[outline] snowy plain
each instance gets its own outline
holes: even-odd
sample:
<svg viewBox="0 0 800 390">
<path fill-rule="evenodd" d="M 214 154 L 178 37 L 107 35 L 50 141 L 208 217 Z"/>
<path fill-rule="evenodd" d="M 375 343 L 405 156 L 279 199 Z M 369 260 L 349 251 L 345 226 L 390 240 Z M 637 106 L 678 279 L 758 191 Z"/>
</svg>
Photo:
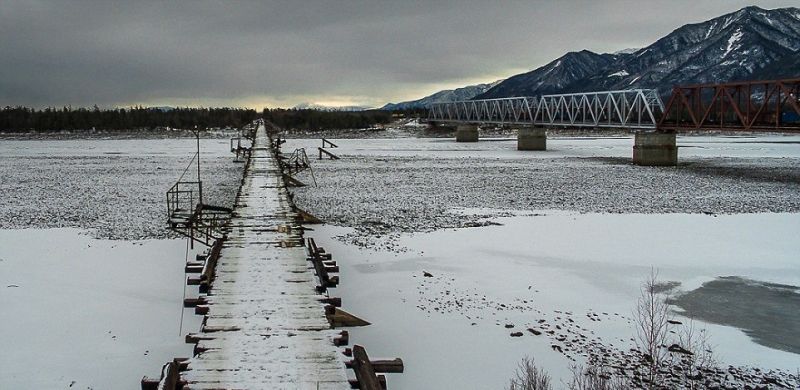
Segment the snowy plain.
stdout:
<svg viewBox="0 0 800 390">
<path fill-rule="evenodd" d="M 547 152 L 518 152 L 515 139 L 491 138 L 476 144 L 457 144 L 451 139 L 335 139 L 342 161 L 312 160 L 317 185 L 295 191 L 300 205 L 330 221 L 307 233 L 332 253 L 341 266 L 342 284 L 331 294 L 343 297 L 344 308 L 373 322 L 371 327 L 350 329 L 352 342 L 367 346 L 371 357 L 403 357 L 407 372 L 390 376 L 391 389 L 450 387 L 469 389 L 503 388 L 522 356 L 532 356 L 557 379 L 566 376 L 569 362 L 582 360 L 587 350 L 603 344 L 622 351 L 630 346 L 630 318 L 641 280 L 656 266 L 663 280 L 679 282 L 678 291 L 691 291 L 726 276 L 791 286 L 800 286 L 800 245 L 795 237 L 800 228 L 800 137 L 763 136 L 755 137 L 680 137 L 681 167 L 647 168 L 630 166 L 631 137 L 549 138 Z M 170 239 L 163 227 L 163 194 L 185 167 L 195 147 L 192 139 L 111 140 L 4 140 L 0 145 L 0 244 L 0 304 L 4 309 L 0 326 L 0 342 L 9 347 L 0 359 L 0 388 L 136 388 L 142 375 L 155 375 L 166 360 L 191 353 L 180 335 L 196 330 L 198 319 L 187 311 L 180 328 L 185 241 Z M 781 350 L 768 340 L 756 340 L 765 329 L 755 310 L 749 329 L 697 319 L 710 333 L 722 363 L 794 372 L 800 363 L 795 336 Z M 232 164 L 227 140 L 203 140 L 204 162 L 212 202 L 229 205 L 241 174 L 241 164 Z M 311 155 L 320 139 L 290 140 L 283 150 L 306 147 Z M 554 334 L 532 335 L 526 328 L 557 330 Z M 790 299 L 776 307 L 800 312 Z M 566 346 L 577 335 L 585 335 L 587 341 Z M 553 344 L 566 348 L 565 354 L 553 349 Z"/>
<path fill-rule="evenodd" d="M 46 388 L 51 389 L 138 389 L 141 376 L 157 376 L 165 361 L 191 355 L 191 346 L 185 344 L 183 335 L 199 330 L 199 318 L 189 309 L 181 319 L 185 277 L 183 268 L 188 244 L 166 230 L 165 194 L 190 161 L 196 146 L 194 138 L 147 139 L 5 139 L 0 142 L 0 269 L 0 342 L 5 348 L 0 357 L 0 389 Z M 211 204 L 232 205 L 241 175 L 242 164 L 233 163 L 226 139 L 201 139 L 206 197 Z M 187 254 L 192 258 L 201 248 L 197 246 Z M 187 293 L 197 295 L 196 287 L 188 287 Z"/>
<path fill-rule="evenodd" d="M 569 377 L 568 365 L 583 362 L 601 346 L 617 356 L 633 347 L 631 319 L 642 282 L 654 267 L 662 281 L 676 282 L 672 295 L 701 290 L 703 284 L 732 276 L 771 292 L 770 283 L 800 287 L 800 202 L 800 137 L 775 136 L 719 137 L 679 137 L 681 165 L 675 169 L 631 166 L 631 137 L 550 138 L 547 152 L 519 152 L 514 139 L 496 138 L 460 144 L 450 139 L 334 140 L 342 160 L 312 160 L 315 185 L 296 190 L 298 204 L 329 222 L 307 233 L 334 255 L 342 268 L 342 284 L 333 294 L 343 297 L 343 307 L 373 322 L 373 326 L 351 330 L 352 339 L 369 347 L 371 355 L 404 357 L 406 373 L 389 376 L 392 388 L 504 388 L 521 358 L 531 356 L 560 382 Z M 694 312 L 694 325 L 708 330 L 719 364 L 782 371 L 785 378 L 792 378 L 800 365 L 798 317 L 800 301 L 797 290 L 785 300 L 764 303 L 779 312 L 761 313 L 757 306 L 731 313 L 741 326 L 703 320 Z M 300 146 L 314 151 L 320 140 L 291 140 L 283 147 L 289 151 Z M 779 322 L 788 332 L 770 334 L 769 322 Z M 782 349 L 760 337 L 774 340 L 789 337 Z M 691 322 L 674 306 L 675 317 L 685 325 Z M 740 301 L 739 286 L 735 284 L 729 299 Z M 308 172 L 300 178 L 313 182 Z M 523 337 L 509 337 L 520 330 Z M 543 332 L 535 336 L 527 328 Z"/>
</svg>

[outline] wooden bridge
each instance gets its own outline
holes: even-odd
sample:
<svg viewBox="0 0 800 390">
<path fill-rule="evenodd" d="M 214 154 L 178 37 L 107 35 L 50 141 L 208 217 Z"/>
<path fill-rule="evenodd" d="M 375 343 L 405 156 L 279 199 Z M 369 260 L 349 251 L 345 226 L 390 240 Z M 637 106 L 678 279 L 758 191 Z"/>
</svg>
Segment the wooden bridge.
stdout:
<svg viewBox="0 0 800 390">
<path fill-rule="evenodd" d="M 348 342 L 347 332 L 332 329 L 347 313 L 336 308 L 342 301 L 324 295 L 328 286 L 335 286 L 338 276 L 331 277 L 327 272 L 339 272 L 334 261 L 310 240 L 308 249 L 303 236 L 302 221 L 292 202 L 284 181 L 285 175 L 275 148 L 262 122 L 256 130 L 242 182 L 231 217 L 222 234 L 203 261 L 187 265 L 187 272 L 200 273 L 198 278 L 189 278 L 189 284 L 200 284 L 201 297 L 185 299 L 185 306 L 195 306 L 195 313 L 204 315 L 201 331 L 186 336 L 187 342 L 196 343 L 193 358 L 175 360 L 166 364 L 159 379 L 142 379 L 142 388 L 225 389 L 347 389 L 351 388 L 376 389 L 385 388 L 385 379 L 374 372 L 402 372 L 402 360 L 377 361 L 374 368 L 362 347 L 342 349 Z M 356 379 L 348 379 L 347 367 L 353 368 Z M 352 362 L 344 356 L 354 356 Z"/>
</svg>

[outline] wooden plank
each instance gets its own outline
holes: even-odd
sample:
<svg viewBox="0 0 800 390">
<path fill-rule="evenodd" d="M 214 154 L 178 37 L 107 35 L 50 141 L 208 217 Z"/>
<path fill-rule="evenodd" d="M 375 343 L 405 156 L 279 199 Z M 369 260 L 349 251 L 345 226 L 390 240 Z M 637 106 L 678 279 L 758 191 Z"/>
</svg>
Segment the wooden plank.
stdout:
<svg viewBox="0 0 800 390">
<path fill-rule="evenodd" d="M 353 360 L 352 364 L 358 384 L 358 388 L 365 390 L 381 390 L 382 388 L 370 361 L 365 349 L 359 345 L 354 345 L 353 350 Z"/>
</svg>

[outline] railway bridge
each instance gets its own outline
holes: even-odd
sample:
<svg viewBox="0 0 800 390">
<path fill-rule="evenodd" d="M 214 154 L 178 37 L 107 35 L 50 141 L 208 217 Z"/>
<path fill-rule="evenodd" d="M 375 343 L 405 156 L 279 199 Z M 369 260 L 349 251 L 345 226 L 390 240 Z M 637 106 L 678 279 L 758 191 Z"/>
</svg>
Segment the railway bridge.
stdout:
<svg viewBox="0 0 800 390">
<path fill-rule="evenodd" d="M 518 128 L 518 150 L 546 150 L 546 128 L 590 128 L 623 129 L 636 131 L 633 149 L 633 162 L 640 165 L 676 165 L 678 158 L 676 132 L 735 131 L 800 132 L 800 79 L 675 86 L 666 106 L 656 89 L 637 89 L 589 92 L 522 97 L 458 101 L 432 104 L 428 113 L 428 121 L 433 126 L 455 126 L 457 142 L 477 142 L 479 125 L 509 126 Z"/>
</svg>

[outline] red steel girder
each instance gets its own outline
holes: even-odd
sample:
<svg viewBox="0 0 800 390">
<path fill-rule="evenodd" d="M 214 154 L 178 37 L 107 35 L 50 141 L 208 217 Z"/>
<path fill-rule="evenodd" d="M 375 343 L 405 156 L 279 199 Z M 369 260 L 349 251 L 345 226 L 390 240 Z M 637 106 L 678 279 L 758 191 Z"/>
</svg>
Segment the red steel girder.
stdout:
<svg viewBox="0 0 800 390">
<path fill-rule="evenodd" d="M 690 85 L 674 87 L 663 114 L 657 126 L 658 131 L 671 132 L 706 130 L 780 132 L 800 132 L 800 79 L 787 79 L 783 80 L 753 81 Z"/>
</svg>

